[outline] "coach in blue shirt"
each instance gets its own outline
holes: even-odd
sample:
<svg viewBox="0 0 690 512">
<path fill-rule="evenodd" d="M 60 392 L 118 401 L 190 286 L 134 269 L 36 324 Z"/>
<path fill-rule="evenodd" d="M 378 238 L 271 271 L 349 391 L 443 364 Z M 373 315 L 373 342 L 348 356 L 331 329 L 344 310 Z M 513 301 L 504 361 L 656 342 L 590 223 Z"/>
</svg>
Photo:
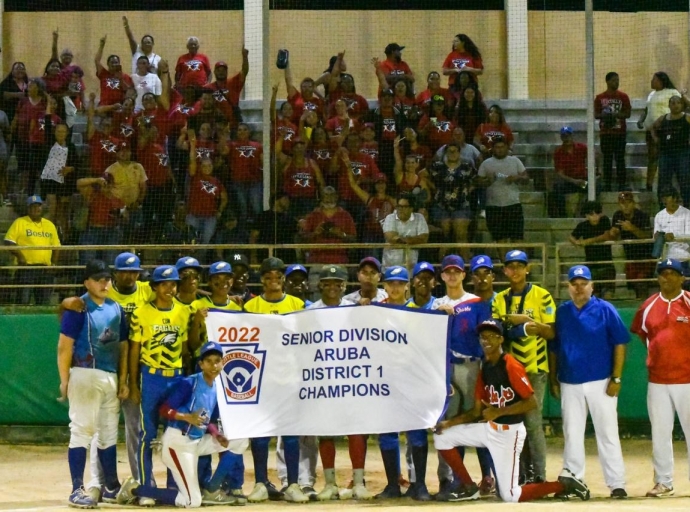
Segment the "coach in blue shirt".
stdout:
<svg viewBox="0 0 690 512">
<path fill-rule="evenodd" d="M 596 436 L 599 455 L 606 484 L 611 489 L 611 498 L 625 498 L 625 471 L 618 431 L 617 412 L 617 398 L 619 394 L 626 347 L 629 340 L 629 334 L 617 311 L 610 303 L 592 296 L 593 288 L 590 269 L 582 264 L 570 268 L 568 275 L 570 300 L 560 305 L 556 312 L 556 338 L 549 343 L 551 391 L 555 398 L 561 398 L 564 437 L 565 441 L 563 474 L 573 474 L 582 480 L 585 470 L 585 453 L 584 440 L 587 412 L 591 414 Z"/>
</svg>

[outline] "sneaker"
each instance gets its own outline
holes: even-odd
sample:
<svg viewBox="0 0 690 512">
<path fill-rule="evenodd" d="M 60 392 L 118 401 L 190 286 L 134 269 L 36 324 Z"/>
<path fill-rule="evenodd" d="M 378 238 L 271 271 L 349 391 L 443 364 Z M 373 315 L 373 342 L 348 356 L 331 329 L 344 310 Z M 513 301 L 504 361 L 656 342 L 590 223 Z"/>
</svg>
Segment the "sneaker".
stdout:
<svg viewBox="0 0 690 512">
<path fill-rule="evenodd" d="M 408 488 L 403 494 L 403 497 L 410 498 L 414 498 L 417 492 L 417 486 L 416 482 L 412 482 Z"/>
<path fill-rule="evenodd" d="M 363 484 L 355 484 L 352 490 L 352 498 L 356 500 L 369 500 L 374 498 L 374 494 L 366 488 L 367 487 Z"/>
<path fill-rule="evenodd" d="M 137 497 L 133 495 L 133 490 L 140 486 L 139 482 L 132 477 L 128 477 L 122 484 L 118 493 L 116 497 L 116 503 L 123 505 L 133 504 Z"/>
<path fill-rule="evenodd" d="M 443 479 L 440 481 L 439 488 L 439 493 L 447 492 L 454 489 L 454 485 L 452 481 L 448 479 Z"/>
<path fill-rule="evenodd" d="M 495 482 L 493 478 L 489 476 L 483 478 L 479 485 L 480 496 L 483 497 L 494 495 L 496 491 Z"/>
<path fill-rule="evenodd" d="M 272 501 L 281 501 L 284 497 L 284 490 L 278 490 L 269 480 L 265 484 L 268 495 L 268 499 Z"/>
<path fill-rule="evenodd" d="M 303 487 L 302 488 L 302 492 L 308 497 L 310 501 L 315 501 L 316 499 L 317 493 L 313 486 L 305 486 Z"/>
<path fill-rule="evenodd" d="M 100 486 L 98 487 L 91 487 L 86 491 L 87 493 L 95 503 L 97 503 L 101 501 L 102 495 L 101 487 Z"/>
<path fill-rule="evenodd" d="M 257 503 L 266 501 L 270 498 L 265 484 L 260 482 L 255 484 L 254 488 L 247 498 L 250 503 Z"/>
<path fill-rule="evenodd" d="M 152 498 L 148 497 L 139 497 L 139 501 L 138 503 L 140 507 L 154 507 L 156 504 L 156 500 Z"/>
<path fill-rule="evenodd" d="M 563 501 L 568 501 L 570 498 L 570 494 L 566 491 L 562 491 L 554 494 L 554 499 L 557 499 Z"/>
<path fill-rule="evenodd" d="M 89 509 L 97 508 L 97 504 L 85 490 L 82 486 L 71 493 L 68 499 L 68 506 L 76 508 Z"/>
<path fill-rule="evenodd" d="M 231 489 L 227 492 L 236 498 L 238 506 L 239 505 L 244 505 L 248 502 L 247 498 L 248 497 L 243 494 L 242 489 Z"/>
<path fill-rule="evenodd" d="M 646 497 L 660 498 L 667 497 L 674 495 L 674 489 L 672 486 L 670 487 L 660 483 L 657 483 L 651 490 L 646 493 Z"/>
<path fill-rule="evenodd" d="M 284 494 L 285 501 L 293 503 L 305 503 L 309 501 L 309 497 L 306 495 L 304 493 L 297 483 L 292 483 L 294 484 L 289 485 L 287 489 Z"/>
<path fill-rule="evenodd" d="M 402 494 L 399 485 L 387 485 L 382 492 L 374 496 L 377 499 L 384 499 L 401 498 Z"/>
<path fill-rule="evenodd" d="M 570 495 L 574 495 L 585 501 L 590 499 L 590 491 L 585 483 L 579 479 L 569 470 L 564 468 L 561 474 L 558 478 L 558 481 L 565 486 L 565 491 Z"/>
<path fill-rule="evenodd" d="M 628 496 L 626 491 L 622 488 L 616 488 L 611 491 L 610 497 L 614 499 L 626 499 Z"/>
<path fill-rule="evenodd" d="M 323 490 L 316 495 L 316 501 L 326 501 L 335 500 L 339 499 L 339 490 L 336 484 L 326 484 Z"/>
<path fill-rule="evenodd" d="M 415 495 L 411 496 L 413 500 L 418 501 L 426 502 L 427 501 L 432 501 L 433 499 L 428 490 L 428 489 L 424 483 L 417 483 L 416 486 L 416 490 Z"/>
<path fill-rule="evenodd" d="M 472 484 L 464 485 L 457 490 L 451 493 L 450 499 L 448 501 L 452 502 L 465 501 L 475 500 L 479 499 L 480 492 L 477 484 L 473 483 Z"/>
<path fill-rule="evenodd" d="M 237 499 L 233 496 L 227 494 L 220 489 L 213 492 L 206 489 L 202 489 L 202 499 L 201 503 L 204 505 L 237 505 Z"/>
<path fill-rule="evenodd" d="M 461 489 L 453 482 L 449 480 L 443 480 L 440 485 L 439 491 L 434 497 L 435 501 L 444 502 L 449 502 Z"/>
<path fill-rule="evenodd" d="M 111 504 L 117 503 L 117 496 L 121 488 L 120 486 L 116 487 L 115 489 L 111 491 L 104 485 L 101 497 L 102 497 L 102 501 L 106 503 L 113 503 Z M 90 488 L 89 492 L 92 490 Z"/>
</svg>

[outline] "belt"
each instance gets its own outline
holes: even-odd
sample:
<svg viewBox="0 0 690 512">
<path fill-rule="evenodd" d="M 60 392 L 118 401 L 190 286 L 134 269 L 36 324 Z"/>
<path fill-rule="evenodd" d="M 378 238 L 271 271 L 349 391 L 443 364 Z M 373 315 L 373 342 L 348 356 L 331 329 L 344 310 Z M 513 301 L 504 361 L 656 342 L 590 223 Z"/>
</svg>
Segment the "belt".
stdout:
<svg viewBox="0 0 690 512">
<path fill-rule="evenodd" d="M 510 430 L 510 425 L 504 424 L 496 423 L 492 421 L 488 421 L 487 423 L 489 427 L 496 431 L 506 431 Z"/>
<path fill-rule="evenodd" d="M 146 369 L 149 374 L 162 376 L 165 377 L 172 377 L 182 375 L 183 372 L 182 369 L 159 369 L 145 366 L 144 369 Z"/>
</svg>

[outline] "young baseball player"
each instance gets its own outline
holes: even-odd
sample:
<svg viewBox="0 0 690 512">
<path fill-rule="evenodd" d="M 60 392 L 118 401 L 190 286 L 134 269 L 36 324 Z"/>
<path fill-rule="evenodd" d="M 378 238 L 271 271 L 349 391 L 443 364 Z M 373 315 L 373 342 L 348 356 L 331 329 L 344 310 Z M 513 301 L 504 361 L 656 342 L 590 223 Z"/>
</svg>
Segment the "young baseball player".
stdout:
<svg viewBox="0 0 690 512">
<path fill-rule="evenodd" d="M 120 487 L 117 471 L 116 447 L 120 404 L 119 399 L 127 398 L 129 392 L 127 385 L 127 343 L 128 327 L 124 312 L 118 304 L 106 297 L 111 284 L 111 274 L 106 264 L 99 260 L 92 260 L 86 265 L 83 282 L 88 292 L 81 297 L 85 307 L 83 312 L 66 311 L 62 317 L 58 345 L 58 368 L 60 379 L 60 401 L 69 400 L 70 436 L 68 459 L 72 483 L 72 492 L 68 501 L 69 506 L 80 508 L 96 508 L 97 502 L 84 490 L 83 483 L 87 447 L 98 433 L 97 451 L 104 473 L 103 501 L 113 501 Z"/>
<path fill-rule="evenodd" d="M 374 257 L 365 257 L 360 261 L 357 274 L 357 278 L 360 285 L 360 289 L 345 296 L 346 300 L 363 305 L 373 302 L 381 302 L 387 297 L 386 292 L 378 287 L 379 280 L 381 279 L 381 264 L 379 260 Z"/>
<path fill-rule="evenodd" d="M 160 408 L 160 414 L 170 422 L 163 436 L 162 460 L 175 477 L 178 489 L 162 489 L 141 485 L 131 477 L 125 481 L 117 497 L 118 504 L 130 504 L 136 497 L 152 499 L 162 504 L 191 508 L 198 507 L 202 504 L 215 505 L 234 505 L 239 504 L 236 498 L 223 492 L 220 487 L 232 461 L 225 452 L 230 443 L 219 431 L 216 423 L 219 414 L 217 401 L 216 378 L 222 369 L 222 348 L 218 343 L 208 342 L 201 348 L 199 364 L 201 372 L 177 380 L 172 387 L 170 396 Z M 216 472 L 204 485 L 204 490 L 200 489 L 197 471 L 198 456 L 220 453 L 220 461 Z"/>
<path fill-rule="evenodd" d="M 466 469 L 459 453 L 454 449 L 458 446 L 488 447 L 495 464 L 498 489 L 501 499 L 508 502 L 524 502 L 561 492 L 578 495 L 583 501 L 589 499 L 590 493 L 586 485 L 569 472 L 564 471 L 557 482 L 548 482 L 518 485 L 519 459 L 526 435 L 523 419 L 525 413 L 538 406 L 523 366 L 512 356 L 503 352 L 503 327 L 499 321 L 491 319 L 481 323 L 477 328 L 485 358 L 475 389 L 475 401 L 472 409 L 450 419 L 442 421 L 435 428 L 434 443 L 437 450 L 461 479 L 462 485 L 453 491 L 449 501 L 461 501 L 479 499 L 479 487 L 473 482 Z"/>
</svg>

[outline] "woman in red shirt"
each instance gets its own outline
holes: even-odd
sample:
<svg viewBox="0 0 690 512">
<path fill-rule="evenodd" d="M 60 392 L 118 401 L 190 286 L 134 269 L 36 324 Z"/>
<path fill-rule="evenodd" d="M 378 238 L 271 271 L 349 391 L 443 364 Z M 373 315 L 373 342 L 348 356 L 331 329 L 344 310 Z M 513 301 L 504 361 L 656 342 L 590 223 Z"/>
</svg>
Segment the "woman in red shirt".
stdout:
<svg viewBox="0 0 690 512">
<path fill-rule="evenodd" d="M 512 131 L 506 122 L 502 108 L 497 105 L 492 105 L 489 110 L 488 115 L 488 122 L 482 123 L 476 130 L 474 140 L 474 145 L 478 147 L 485 159 L 490 157 L 492 151 L 494 138 L 501 135 L 511 149 L 514 139 Z"/>
<path fill-rule="evenodd" d="M 44 71 L 43 79 L 46 85 L 46 92 L 57 99 L 65 89 L 66 83 L 66 78 L 62 73 L 60 60 L 56 59 L 51 59 L 47 64 Z"/>
<path fill-rule="evenodd" d="M 336 188 L 338 180 L 337 169 L 331 170 L 331 163 L 337 149 L 329 139 L 324 127 L 318 126 L 313 129 L 311 140 L 308 145 L 308 152 L 309 156 L 323 172 L 322 172 L 324 179 L 326 185 Z"/>
<path fill-rule="evenodd" d="M 283 190 L 290 200 L 289 213 L 293 219 L 302 219 L 314 209 L 318 201 L 318 192 L 325 184 L 321 171 L 314 161 L 306 156 L 306 144 L 300 137 L 294 141 L 292 158 L 280 153 L 282 161 L 283 171 L 282 175 L 283 185 Z M 277 150 L 280 151 L 280 140 L 277 144 Z"/>
<path fill-rule="evenodd" d="M 488 112 L 485 104 L 481 99 L 476 84 L 472 84 L 464 89 L 462 93 L 456 109 L 456 119 L 457 125 L 461 127 L 465 134 L 472 135 L 476 133 L 479 126 L 487 120 Z"/>
<path fill-rule="evenodd" d="M 337 89 L 330 91 L 329 100 L 330 98 L 330 111 L 334 113 L 334 103 L 341 98 L 347 104 L 348 113 L 352 119 L 357 120 L 368 112 L 369 108 L 367 100 L 356 92 L 355 82 L 353 76 L 346 73 L 340 74 L 340 80 Z"/>
<path fill-rule="evenodd" d="M 272 94 L 270 108 L 271 132 L 271 142 L 274 149 L 278 139 L 282 140 L 282 152 L 287 155 L 291 155 L 294 141 L 298 136 L 298 128 L 291 120 L 293 113 L 293 107 L 291 103 L 287 101 L 283 102 L 279 110 L 276 109 L 276 101 L 279 85 L 277 84 L 272 87 Z"/>
<path fill-rule="evenodd" d="M 448 54 L 443 64 L 443 74 L 449 77 L 449 88 L 452 90 L 458 90 L 456 77 L 462 71 L 467 71 L 473 74 L 475 78 L 483 73 L 483 65 L 481 53 L 474 42 L 465 34 L 458 34 L 453 38 L 452 48 L 452 52 Z"/>
<path fill-rule="evenodd" d="M 99 48 L 95 57 L 95 63 L 97 71 L 97 76 L 100 81 L 100 105 L 109 105 L 122 102 L 125 98 L 126 93 L 128 89 L 132 89 L 134 86 L 130 76 L 123 72 L 119 56 L 117 55 L 111 55 L 107 57 L 107 70 L 101 63 L 104 49 L 106 42 L 106 35 L 100 41 Z"/>
<path fill-rule="evenodd" d="M 454 107 L 455 100 L 452 94 L 448 89 L 441 87 L 441 78 L 439 72 L 433 71 L 428 74 L 427 81 L 427 88 L 416 96 L 416 104 L 422 113 L 431 114 L 431 101 L 434 96 L 439 95 L 443 96 L 446 102 L 446 106 L 451 109 Z"/>
<path fill-rule="evenodd" d="M 365 206 L 363 228 L 361 234 L 361 243 L 376 243 L 383 244 L 385 240 L 382 227 L 385 218 L 395 210 L 395 199 L 387 193 L 387 179 L 385 175 L 380 173 L 373 178 L 373 183 L 374 193 L 371 194 L 362 188 L 357 182 L 353 173 L 349 172 L 347 174 L 352 189 Z M 376 256 L 380 258 L 381 249 L 367 249 L 367 254 Z"/>
<path fill-rule="evenodd" d="M 32 132 L 36 132 L 39 120 L 43 120 L 45 113 L 46 105 L 45 84 L 41 78 L 34 78 L 28 81 L 27 96 L 20 100 L 16 115 L 12 123 L 12 133 L 16 135 L 16 154 L 18 162 L 18 169 L 22 177 L 22 190 L 29 194 L 33 194 L 36 181 L 43 164 L 43 140 L 32 142 Z"/>
<path fill-rule="evenodd" d="M 394 143 L 395 169 L 394 170 L 395 182 L 399 193 L 405 192 L 409 192 L 415 195 L 416 199 L 416 207 L 421 208 L 425 206 L 430 197 L 428 184 L 426 180 L 420 172 L 420 166 L 415 154 L 409 154 L 403 159 L 401 155 L 400 147 L 402 138 L 398 137 Z"/>
<path fill-rule="evenodd" d="M 428 147 L 419 143 L 419 137 L 416 131 L 410 127 L 406 127 L 403 132 L 403 138 L 399 139 L 404 143 L 401 145 L 403 158 L 411 155 L 415 157 L 418 163 L 418 170 L 423 170 L 427 168 L 431 161 L 432 153 Z"/>
<path fill-rule="evenodd" d="M 347 106 L 344 100 L 340 99 L 335 102 L 335 112 L 337 113 L 326 122 L 325 128 L 331 140 L 339 146 L 343 143 L 344 139 L 350 131 L 357 131 L 357 125 L 355 121 L 349 117 Z"/>
<path fill-rule="evenodd" d="M 433 96 L 431 107 L 432 110 L 431 115 L 424 115 L 420 121 L 419 126 L 419 132 L 426 137 L 431 151 L 435 152 L 442 146 L 449 143 L 452 139 L 452 132 L 456 125 L 448 116 L 446 112 L 446 101 L 444 97 L 440 95 Z"/>
</svg>

